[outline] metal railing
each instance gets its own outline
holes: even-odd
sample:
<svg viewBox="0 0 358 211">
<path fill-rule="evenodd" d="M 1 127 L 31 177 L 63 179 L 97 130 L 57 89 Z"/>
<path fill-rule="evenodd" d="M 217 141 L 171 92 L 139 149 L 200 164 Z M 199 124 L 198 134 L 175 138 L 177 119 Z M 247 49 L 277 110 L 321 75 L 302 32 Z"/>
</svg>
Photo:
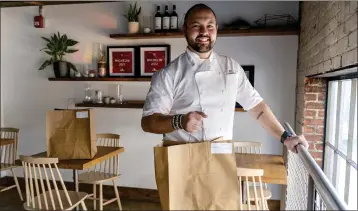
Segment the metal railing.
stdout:
<svg viewBox="0 0 358 211">
<path fill-rule="evenodd" d="M 306 148 L 298 144 L 297 149 L 298 153 L 288 152 L 287 161 L 288 181 L 286 197 L 286 210 L 326 210 L 324 209 L 333 210 L 347 210 L 347 205 L 343 200 L 339 198 L 337 192 L 322 170 L 312 157 Z M 285 123 L 286 130 L 295 135 L 295 133 L 289 124 Z"/>
</svg>

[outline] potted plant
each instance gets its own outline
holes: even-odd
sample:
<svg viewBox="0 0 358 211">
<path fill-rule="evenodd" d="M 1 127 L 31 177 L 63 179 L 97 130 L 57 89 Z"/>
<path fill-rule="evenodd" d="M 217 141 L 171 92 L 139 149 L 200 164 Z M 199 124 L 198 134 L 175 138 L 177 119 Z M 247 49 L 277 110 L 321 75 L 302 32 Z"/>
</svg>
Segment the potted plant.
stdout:
<svg viewBox="0 0 358 211">
<path fill-rule="evenodd" d="M 130 6 L 127 12 L 127 14 L 123 15 L 127 18 L 128 22 L 128 32 L 131 33 L 138 33 L 139 29 L 139 26 L 138 17 L 141 11 L 141 7 L 140 6 L 137 10 L 137 1 L 133 7 L 131 3 Z"/>
<path fill-rule="evenodd" d="M 44 69 L 48 66 L 52 64 L 53 66 L 54 73 L 56 77 L 69 77 L 70 75 L 70 71 L 71 67 L 74 71 L 78 72 L 76 68 L 72 63 L 67 61 L 63 58 L 66 54 L 73 53 L 78 51 L 78 49 L 69 49 L 69 47 L 71 47 L 77 44 L 79 42 L 72 39 L 69 39 L 66 34 L 63 34 L 62 37 L 58 31 L 57 36 L 55 32 L 54 35 L 49 38 L 43 37 L 42 37 L 47 43 L 46 42 L 46 47 L 40 50 L 51 56 L 51 58 L 47 60 L 43 63 L 39 69 L 39 70 L 43 70 Z"/>
</svg>

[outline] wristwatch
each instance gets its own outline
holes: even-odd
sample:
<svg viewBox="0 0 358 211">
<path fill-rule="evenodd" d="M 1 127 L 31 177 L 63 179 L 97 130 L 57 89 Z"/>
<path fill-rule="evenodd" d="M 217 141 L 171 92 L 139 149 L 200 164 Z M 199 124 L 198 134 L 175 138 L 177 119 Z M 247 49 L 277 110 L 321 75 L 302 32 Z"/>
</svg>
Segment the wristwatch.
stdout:
<svg viewBox="0 0 358 211">
<path fill-rule="evenodd" d="M 293 135 L 290 133 L 286 131 L 285 130 L 281 136 L 281 139 L 280 140 L 283 145 L 284 143 L 284 142 L 288 137 L 292 137 Z"/>
</svg>

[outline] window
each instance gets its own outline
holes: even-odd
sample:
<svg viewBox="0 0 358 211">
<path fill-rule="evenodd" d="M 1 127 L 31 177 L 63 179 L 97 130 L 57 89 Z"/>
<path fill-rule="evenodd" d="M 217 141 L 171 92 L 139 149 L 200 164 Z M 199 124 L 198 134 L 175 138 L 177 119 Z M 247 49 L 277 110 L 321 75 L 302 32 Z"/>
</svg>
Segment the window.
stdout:
<svg viewBox="0 0 358 211">
<path fill-rule="evenodd" d="M 357 75 L 353 77 L 344 79 L 333 79 L 328 82 L 327 103 L 325 142 L 324 165 L 324 171 L 336 189 L 339 195 L 348 205 L 348 210 L 357 210 L 357 128 Z"/>
</svg>

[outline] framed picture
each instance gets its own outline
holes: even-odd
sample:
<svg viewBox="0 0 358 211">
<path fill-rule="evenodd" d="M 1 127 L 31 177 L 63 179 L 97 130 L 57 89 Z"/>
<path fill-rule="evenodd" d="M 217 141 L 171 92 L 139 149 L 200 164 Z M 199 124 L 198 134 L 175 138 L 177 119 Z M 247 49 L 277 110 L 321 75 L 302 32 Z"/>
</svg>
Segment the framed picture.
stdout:
<svg viewBox="0 0 358 211">
<path fill-rule="evenodd" d="M 142 77 L 148 77 L 152 76 L 155 72 L 165 67 L 170 61 L 170 45 L 157 45 L 153 46 L 139 46 L 139 56 L 140 60 L 139 65 L 140 69 L 139 76 Z"/>
<path fill-rule="evenodd" d="M 136 47 L 134 46 L 108 46 L 107 49 L 107 53 L 108 75 L 114 77 L 127 76 L 135 76 L 136 70 Z"/>
<path fill-rule="evenodd" d="M 249 81 L 254 88 L 254 65 L 241 65 L 241 66 L 243 69 Z M 236 103 L 235 107 L 238 108 L 242 108 L 242 106 L 238 103 L 236 101 Z"/>
</svg>

